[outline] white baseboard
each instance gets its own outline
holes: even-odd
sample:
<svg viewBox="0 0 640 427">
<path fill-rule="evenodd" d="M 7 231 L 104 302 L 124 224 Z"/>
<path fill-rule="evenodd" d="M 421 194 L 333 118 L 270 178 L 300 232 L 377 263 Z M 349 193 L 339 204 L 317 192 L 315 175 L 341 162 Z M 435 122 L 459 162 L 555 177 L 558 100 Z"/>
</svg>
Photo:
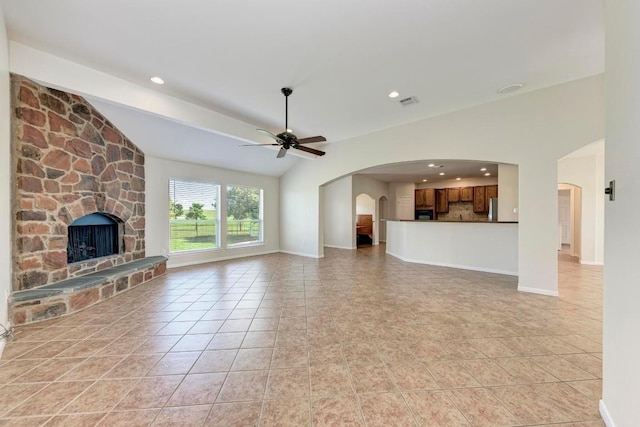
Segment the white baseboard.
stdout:
<svg viewBox="0 0 640 427">
<path fill-rule="evenodd" d="M 333 245 L 329 245 L 325 244 L 324 247 L 339 249 L 349 250 L 353 250 L 357 249 L 356 247 L 352 247 Z"/>
<path fill-rule="evenodd" d="M 281 250 L 278 252 L 292 255 L 306 257 L 319 259 L 320 258 L 324 258 L 324 255 L 310 254 L 303 253 L 290 251 L 282 250 Z"/>
<path fill-rule="evenodd" d="M 518 286 L 517 290 L 523 292 L 531 293 L 549 296 L 553 296 L 555 297 L 559 296 L 559 295 L 558 291 L 553 291 L 536 288 Z"/>
<path fill-rule="evenodd" d="M 585 265 L 602 266 L 605 264 L 603 262 L 587 261 L 582 261 L 581 259 L 580 264 Z"/>
<path fill-rule="evenodd" d="M 167 263 L 167 269 L 170 269 L 208 263 L 220 261 L 250 257 L 271 254 L 281 252 L 278 250 L 268 250 L 270 251 L 265 251 L 253 253 L 249 253 L 219 257 L 208 259 L 204 259 L 181 262 L 175 262 L 171 263 L 171 258 Z"/>
<path fill-rule="evenodd" d="M 602 417 L 604 422 L 607 427 L 616 427 L 616 426 L 607 410 L 606 406 L 603 401 L 604 400 L 600 400 L 599 403 L 599 411 Z"/>
<path fill-rule="evenodd" d="M 460 269 L 476 271 L 505 275 L 518 276 L 517 272 L 508 271 L 497 269 L 485 268 L 473 266 L 461 265 L 445 263 L 432 262 L 428 262 L 420 260 L 416 260 L 402 257 L 398 255 L 388 251 L 386 253 L 399 259 L 406 262 L 428 265 L 432 265 L 437 266 Z"/>
</svg>

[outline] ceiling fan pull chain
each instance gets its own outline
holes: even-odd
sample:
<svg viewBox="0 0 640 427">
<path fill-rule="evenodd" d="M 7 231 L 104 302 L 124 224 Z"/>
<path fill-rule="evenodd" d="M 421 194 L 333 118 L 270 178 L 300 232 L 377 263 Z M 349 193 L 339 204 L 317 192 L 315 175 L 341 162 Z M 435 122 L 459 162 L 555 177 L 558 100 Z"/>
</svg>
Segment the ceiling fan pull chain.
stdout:
<svg viewBox="0 0 640 427">
<path fill-rule="evenodd" d="M 288 94 L 285 94 L 285 132 L 288 132 Z"/>
</svg>

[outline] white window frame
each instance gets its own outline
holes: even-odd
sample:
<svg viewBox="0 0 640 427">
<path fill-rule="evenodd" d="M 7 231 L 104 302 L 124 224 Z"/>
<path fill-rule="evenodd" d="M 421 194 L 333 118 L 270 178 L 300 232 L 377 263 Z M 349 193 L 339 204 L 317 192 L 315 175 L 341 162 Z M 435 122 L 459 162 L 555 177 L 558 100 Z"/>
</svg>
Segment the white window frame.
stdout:
<svg viewBox="0 0 640 427">
<path fill-rule="evenodd" d="M 198 185 L 207 185 L 215 188 L 216 195 L 215 202 L 216 218 L 212 220 L 199 220 L 202 221 L 213 222 L 215 229 L 215 240 L 213 247 L 193 248 L 174 250 L 172 242 L 173 240 L 172 225 L 178 222 L 169 215 L 169 254 L 182 254 L 207 251 L 216 251 L 221 249 L 220 244 L 221 240 L 220 213 L 221 187 L 219 183 L 211 182 L 180 178 L 169 178 L 168 184 L 169 188 L 168 194 L 170 203 L 172 199 L 174 203 L 181 203 L 181 201 L 175 199 L 175 182 L 192 183 Z M 184 211 L 185 215 L 188 211 L 185 207 Z"/>
<path fill-rule="evenodd" d="M 264 245 L 264 188 L 250 185 L 244 185 L 228 184 L 225 189 L 226 205 L 225 203 L 226 213 L 225 211 L 226 226 L 224 230 L 227 244 L 226 245 L 227 248 L 232 249 L 253 246 L 259 246 Z M 229 200 L 228 195 L 230 187 L 238 187 L 259 190 L 259 211 L 257 220 L 229 220 Z M 229 243 L 229 224 L 235 222 L 244 222 L 242 221 L 258 222 L 259 228 L 258 239 L 244 242 L 233 243 Z"/>
</svg>

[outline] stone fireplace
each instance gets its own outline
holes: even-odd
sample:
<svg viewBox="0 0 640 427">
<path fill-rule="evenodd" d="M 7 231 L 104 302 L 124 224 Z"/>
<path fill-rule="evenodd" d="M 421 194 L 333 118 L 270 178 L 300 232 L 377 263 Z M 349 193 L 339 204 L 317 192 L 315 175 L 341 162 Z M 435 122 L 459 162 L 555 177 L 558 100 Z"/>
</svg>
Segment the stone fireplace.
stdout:
<svg viewBox="0 0 640 427">
<path fill-rule="evenodd" d="M 13 233 L 13 291 L 21 291 L 80 276 L 143 258 L 145 254 L 145 185 L 144 154 L 102 115 L 80 96 L 45 87 L 18 75 L 12 75 L 12 139 L 14 176 L 13 213 L 14 222 Z"/>
</svg>

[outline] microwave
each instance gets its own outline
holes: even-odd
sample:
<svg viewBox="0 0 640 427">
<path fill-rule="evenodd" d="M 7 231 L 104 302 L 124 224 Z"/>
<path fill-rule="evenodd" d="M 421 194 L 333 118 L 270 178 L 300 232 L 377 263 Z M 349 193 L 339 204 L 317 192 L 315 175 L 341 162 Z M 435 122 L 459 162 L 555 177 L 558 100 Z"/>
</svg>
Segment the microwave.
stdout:
<svg viewBox="0 0 640 427">
<path fill-rule="evenodd" d="M 430 209 L 426 210 L 416 210 L 415 213 L 415 220 L 433 220 L 434 218 L 434 211 L 433 209 Z"/>
</svg>

